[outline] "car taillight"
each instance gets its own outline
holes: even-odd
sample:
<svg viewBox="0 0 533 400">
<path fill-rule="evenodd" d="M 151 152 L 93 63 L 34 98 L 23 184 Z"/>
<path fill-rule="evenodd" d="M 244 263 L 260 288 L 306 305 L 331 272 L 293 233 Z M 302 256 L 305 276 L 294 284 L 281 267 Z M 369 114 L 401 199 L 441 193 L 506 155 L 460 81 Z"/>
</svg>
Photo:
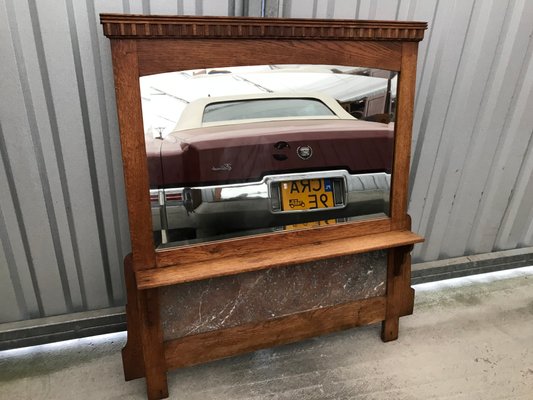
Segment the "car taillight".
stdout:
<svg viewBox="0 0 533 400">
<path fill-rule="evenodd" d="M 166 196 L 166 200 L 169 201 L 181 201 L 182 199 L 182 194 L 180 193 L 168 193 Z"/>
<path fill-rule="evenodd" d="M 150 193 L 150 201 L 152 202 L 159 203 L 163 202 L 164 203 L 168 201 L 182 201 L 183 198 L 182 193 L 176 193 L 164 191 L 163 190 L 155 191 L 152 190 Z M 164 197 L 160 199 L 160 196 L 164 196 Z"/>
</svg>

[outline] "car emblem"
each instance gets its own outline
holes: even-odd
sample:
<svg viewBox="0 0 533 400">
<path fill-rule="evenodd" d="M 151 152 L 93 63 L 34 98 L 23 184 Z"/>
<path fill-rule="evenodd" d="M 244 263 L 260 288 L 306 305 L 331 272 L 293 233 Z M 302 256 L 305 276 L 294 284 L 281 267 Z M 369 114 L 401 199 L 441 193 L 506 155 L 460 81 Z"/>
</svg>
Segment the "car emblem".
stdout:
<svg viewBox="0 0 533 400">
<path fill-rule="evenodd" d="M 232 166 L 231 163 L 226 163 L 217 167 L 215 166 L 212 167 L 212 171 L 230 171 L 232 170 Z"/>
<path fill-rule="evenodd" d="M 310 158 L 312 156 L 313 152 L 311 146 L 307 145 L 305 146 L 301 146 L 297 148 L 297 153 L 300 158 L 304 160 L 306 160 Z"/>
</svg>

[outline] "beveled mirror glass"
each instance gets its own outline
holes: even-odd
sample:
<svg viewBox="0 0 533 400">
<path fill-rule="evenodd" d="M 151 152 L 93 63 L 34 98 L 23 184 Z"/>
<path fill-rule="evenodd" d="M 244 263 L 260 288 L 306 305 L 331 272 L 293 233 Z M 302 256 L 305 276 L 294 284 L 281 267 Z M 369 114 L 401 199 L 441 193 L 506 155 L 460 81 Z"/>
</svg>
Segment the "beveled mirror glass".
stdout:
<svg viewBox="0 0 533 400">
<path fill-rule="evenodd" d="M 140 80 L 145 137 L 150 183 L 150 194 L 154 239 L 157 249 L 257 234 L 308 228 L 357 220 L 388 216 L 393 155 L 397 72 L 349 66 L 298 64 L 211 68 L 142 76 Z"/>
</svg>

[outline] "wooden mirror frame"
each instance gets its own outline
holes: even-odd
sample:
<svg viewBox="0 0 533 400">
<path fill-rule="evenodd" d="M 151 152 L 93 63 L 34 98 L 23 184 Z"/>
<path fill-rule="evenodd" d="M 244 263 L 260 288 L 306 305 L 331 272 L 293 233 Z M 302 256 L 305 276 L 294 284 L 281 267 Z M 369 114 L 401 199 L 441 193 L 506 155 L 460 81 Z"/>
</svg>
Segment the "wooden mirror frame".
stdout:
<svg viewBox="0 0 533 400">
<path fill-rule="evenodd" d="M 360 250 L 356 243 L 348 246 L 347 239 L 374 234 L 383 234 L 410 230 L 410 220 L 407 214 L 411 136 L 418 41 L 422 40 L 427 24 L 422 22 L 400 22 L 210 17 L 190 17 L 125 15 L 102 14 L 101 19 L 105 34 L 111 41 L 115 83 L 133 261 L 139 288 L 144 289 L 196 279 L 201 272 L 196 268 L 190 272 L 194 277 L 185 276 L 192 264 L 205 263 L 206 278 L 253 269 L 298 263 L 352 253 Z M 397 116 L 395 133 L 391 196 L 390 217 L 380 218 L 289 232 L 280 232 L 160 250 L 155 249 L 152 232 L 147 163 L 144 139 L 139 78 L 145 75 L 191 69 L 230 66 L 274 64 L 306 64 L 310 60 L 317 64 L 352 65 L 398 71 Z M 215 256 L 219 267 L 221 258 L 232 260 L 233 269 L 229 271 L 210 264 Z M 399 245 L 393 239 L 388 247 Z M 387 248 L 377 243 L 378 248 Z M 156 268 L 158 271 L 144 272 Z M 240 260 L 233 260 L 236 254 Z"/>
<path fill-rule="evenodd" d="M 126 380 L 146 376 L 149 399 L 167 397 L 166 371 L 173 367 L 192 364 L 358 325 L 383 321 L 382 340 L 394 340 L 398 335 L 398 317 L 412 312 L 413 294 L 410 288 L 410 251 L 413 244 L 424 240 L 412 232 L 407 212 L 411 138 L 418 44 L 428 24 L 420 22 L 285 19 L 223 17 L 157 16 L 101 14 L 104 33 L 111 41 L 111 45 L 132 251 L 125 261 L 128 296 L 128 343 L 123 355 Z M 146 75 L 190 69 L 230 66 L 277 64 L 308 64 L 311 59 L 315 64 L 350 65 L 399 71 L 390 210 L 391 216 L 295 231 L 272 233 L 160 250 L 156 250 L 153 239 L 149 194 L 149 183 L 142 114 L 139 78 Z M 163 343 L 158 310 L 158 287 L 178 284 L 372 251 L 388 248 L 387 295 L 347 307 L 331 307 L 312 314 L 303 313 L 228 334 L 228 343 L 223 344 L 225 333 L 204 335 L 201 342 L 182 340 L 169 344 Z M 205 354 L 205 339 L 211 340 L 211 354 Z M 262 329 L 263 338 L 254 338 L 256 329 Z M 294 333 L 286 333 L 283 329 L 292 324 Z M 229 335 L 239 335 L 239 346 Z M 351 315 L 358 309 L 358 319 L 354 321 Z"/>
</svg>

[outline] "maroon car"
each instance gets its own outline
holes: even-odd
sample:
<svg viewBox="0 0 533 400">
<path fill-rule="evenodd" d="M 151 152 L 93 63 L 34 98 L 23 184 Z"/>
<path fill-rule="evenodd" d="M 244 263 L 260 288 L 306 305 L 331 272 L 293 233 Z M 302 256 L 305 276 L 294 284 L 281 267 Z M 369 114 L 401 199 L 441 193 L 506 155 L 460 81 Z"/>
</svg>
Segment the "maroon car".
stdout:
<svg viewBox="0 0 533 400">
<path fill-rule="evenodd" d="M 349 114 L 333 99 L 323 95 L 261 94 L 201 99 L 188 105 L 173 132 L 164 139 L 155 139 L 147 143 L 154 232 L 161 232 L 161 243 L 175 242 L 192 243 L 209 239 L 229 237 L 239 234 L 286 229 L 304 224 L 334 223 L 364 215 L 387 213 L 393 148 L 393 125 L 359 120 Z"/>
</svg>

